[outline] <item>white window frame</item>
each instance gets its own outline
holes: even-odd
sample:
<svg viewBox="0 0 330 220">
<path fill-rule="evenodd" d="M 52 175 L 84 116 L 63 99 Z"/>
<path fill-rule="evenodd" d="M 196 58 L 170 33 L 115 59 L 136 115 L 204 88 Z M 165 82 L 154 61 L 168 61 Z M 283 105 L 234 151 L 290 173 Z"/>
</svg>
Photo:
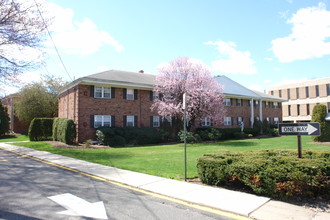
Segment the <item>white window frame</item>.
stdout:
<svg viewBox="0 0 330 220">
<path fill-rule="evenodd" d="M 135 125 L 134 123 L 135 119 L 134 121 L 135 117 L 133 116 L 127 116 L 126 119 L 126 126 L 129 127 L 134 127 Z"/>
<path fill-rule="evenodd" d="M 111 97 L 111 87 L 107 87 L 95 86 L 94 89 L 94 98 L 105 98 L 110 99 Z M 99 95 L 97 94 L 102 93 Z"/>
<path fill-rule="evenodd" d="M 134 89 L 127 89 L 126 92 L 127 92 L 126 95 L 126 99 L 129 100 L 134 100 Z"/>
<path fill-rule="evenodd" d="M 204 126 L 202 127 L 207 126 L 211 126 L 211 119 L 208 117 L 203 117 L 201 121 L 201 126 Z"/>
<path fill-rule="evenodd" d="M 162 119 L 165 120 L 170 124 L 171 127 L 172 125 L 172 117 L 170 116 L 166 116 Z"/>
<path fill-rule="evenodd" d="M 273 102 L 273 104 L 274 108 L 278 108 L 278 102 Z"/>
<path fill-rule="evenodd" d="M 94 115 L 94 128 L 103 127 L 101 126 L 106 126 L 111 127 L 112 123 L 111 119 L 111 115 Z M 109 125 L 106 125 L 104 124 L 109 123 Z M 99 125 L 96 124 L 99 123 Z"/>
<path fill-rule="evenodd" d="M 153 116 L 153 120 L 152 123 L 153 127 L 160 127 L 160 116 Z"/>
<path fill-rule="evenodd" d="M 224 105 L 227 106 L 231 106 L 231 99 L 229 98 L 224 98 Z"/>
<path fill-rule="evenodd" d="M 269 102 L 267 100 L 265 103 L 265 108 L 269 108 Z"/>
<path fill-rule="evenodd" d="M 227 126 L 231 126 L 232 124 L 232 118 L 230 117 L 224 117 L 224 125 Z"/>
<path fill-rule="evenodd" d="M 244 100 L 240 99 L 235 100 L 237 101 L 237 106 L 242 106 L 243 101 Z"/>
<path fill-rule="evenodd" d="M 278 117 L 274 117 L 274 124 L 279 124 L 279 118 Z"/>
<path fill-rule="evenodd" d="M 243 117 L 239 116 L 237 118 L 238 125 L 242 125 L 241 124 L 243 121 Z"/>
<path fill-rule="evenodd" d="M 159 99 L 159 92 L 155 91 L 153 91 L 153 100 L 155 100 Z"/>
</svg>

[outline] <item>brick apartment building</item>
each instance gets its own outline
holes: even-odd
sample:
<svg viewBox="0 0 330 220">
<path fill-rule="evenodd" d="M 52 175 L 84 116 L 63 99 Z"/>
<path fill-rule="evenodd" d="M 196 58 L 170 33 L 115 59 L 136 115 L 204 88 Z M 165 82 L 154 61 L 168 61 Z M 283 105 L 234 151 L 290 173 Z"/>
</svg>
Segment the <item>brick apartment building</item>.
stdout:
<svg viewBox="0 0 330 220">
<path fill-rule="evenodd" d="M 62 89 L 59 96 L 59 117 L 73 119 L 77 126 L 78 141 L 82 142 L 86 140 L 95 138 L 95 128 L 102 126 L 120 126 L 159 127 L 161 123 L 161 119 L 155 112 L 151 112 L 150 108 L 155 97 L 152 91 L 155 79 L 155 75 L 141 73 L 112 70 L 91 75 L 77 79 Z M 218 82 L 224 86 L 225 103 L 227 111 L 223 127 L 238 127 L 243 120 L 245 127 L 251 127 L 255 119 L 267 119 L 272 123 L 278 123 L 282 116 L 281 103 L 285 100 L 266 94 L 252 91 L 244 87 L 224 76 L 220 76 L 215 78 Z M 201 126 L 210 126 L 211 124 L 207 117 L 201 120 Z"/>
<path fill-rule="evenodd" d="M 272 95 L 286 99 L 287 101 L 283 102 L 282 112 L 283 116 L 283 121 L 288 122 L 308 122 L 311 120 L 313 109 L 316 104 L 322 104 L 326 105 L 329 113 L 330 113 L 330 78 L 326 78 L 320 79 L 311 80 L 303 82 L 295 83 L 285 85 L 273 86 L 268 89 L 268 93 Z"/>
<path fill-rule="evenodd" d="M 18 94 L 16 93 L 2 98 L 2 103 L 6 108 L 7 106 L 7 110 L 9 118 L 9 126 L 10 132 L 15 133 L 25 134 L 28 133 L 29 124 L 21 121 L 15 116 L 14 112 L 15 112 L 14 108 L 14 104 L 15 100 L 18 96 Z"/>
</svg>

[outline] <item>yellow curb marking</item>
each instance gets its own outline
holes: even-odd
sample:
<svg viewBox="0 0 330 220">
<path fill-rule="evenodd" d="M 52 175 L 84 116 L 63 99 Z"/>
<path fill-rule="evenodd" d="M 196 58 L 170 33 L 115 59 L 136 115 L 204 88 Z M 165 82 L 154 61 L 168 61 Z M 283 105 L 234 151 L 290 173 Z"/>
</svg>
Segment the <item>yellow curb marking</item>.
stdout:
<svg viewBox="0 0 330 220">
<path fill-rule="evenodd" d="M 223 211 L 218 210 L 213 208 L 201 205 L 191 203 L 181 200 L 167 196 L 155 193 L 135 187 L 124 184 L 91 174 L 84 172 L 68 167 L 58 164 L 41 159 L 14 151 L 1 147 L 0 148 L 1 149 L 20 155 L 22 158 L 24 157 L 28 158 L 50 165 L 57 167 L 77 173 L 86 176 L 105 182 L 135 191 L 155 197 L 183 205 L 214 214 L 238 220 L 251 220 L 250 218 Z"/>
</svg>

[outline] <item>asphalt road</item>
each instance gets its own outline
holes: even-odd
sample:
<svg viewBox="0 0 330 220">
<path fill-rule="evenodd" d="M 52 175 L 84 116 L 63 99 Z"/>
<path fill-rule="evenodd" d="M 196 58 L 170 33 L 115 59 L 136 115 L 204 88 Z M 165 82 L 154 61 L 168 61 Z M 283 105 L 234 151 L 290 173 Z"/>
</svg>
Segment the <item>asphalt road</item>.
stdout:
<svg viewBox="0 0 330 220">
<path fill-rule="evenodd" d="M 229 218 L 217 215 L 165 200 L 133 190 L 85 176 L 81 174 L 47 164 L 0 149 L 0 219 L 65 219 L 92 219 L 96 218 L 111 219 L 167 219 L 176 220 L 174 219 L 204 220 L 219 219 L 224 220 Z M 96 207 L 89 204 L 100 202 L 105 207 L 104 214 L 100 215 Z M 55 197 L 62 201 L 62 205 L 54 199 Z M 74 212 L 65 211 L 72 208 L 76 208 Z"/>
</svg>

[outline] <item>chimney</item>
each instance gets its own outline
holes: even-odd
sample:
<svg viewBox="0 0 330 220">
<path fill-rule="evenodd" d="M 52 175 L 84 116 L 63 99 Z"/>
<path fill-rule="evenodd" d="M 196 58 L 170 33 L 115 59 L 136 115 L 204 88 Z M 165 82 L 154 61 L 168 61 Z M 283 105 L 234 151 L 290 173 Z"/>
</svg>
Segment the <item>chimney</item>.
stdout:
<svg viewBox="0 0 330 220">
<path fill-rule="evenodd" d="M 140 70 L 139 73 L 143 74 L 144 72 L 144 70 Z"/>
</svg>

